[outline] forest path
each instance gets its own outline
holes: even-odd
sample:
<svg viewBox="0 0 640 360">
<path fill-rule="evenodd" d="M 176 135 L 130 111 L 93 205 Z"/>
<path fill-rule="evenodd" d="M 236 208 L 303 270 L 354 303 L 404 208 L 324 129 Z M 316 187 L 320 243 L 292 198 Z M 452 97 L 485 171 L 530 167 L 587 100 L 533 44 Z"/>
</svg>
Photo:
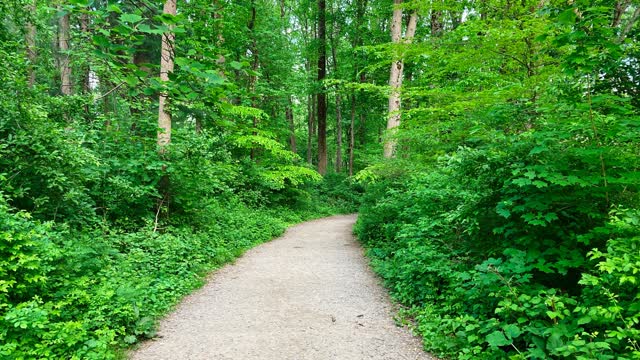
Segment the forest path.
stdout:
<svg viewBox="0 0 640 360">
<path fill-rule="evenodd" d="M 184 300 L 174 312 L 162 321 L 158 338 L 145 342 L 131 357 L 136 360 L 155 359 L 249 360 L 253 359 L 302 360 L 330 359 L 345 360 L 368 359 L 433 359 L 422 351 L 420 341 L 409 334 L 406 329 L 397 327 L 392 319 L 393 307 L 375 275 L 369 269 L 362 250 L 352 235 L 351 229 L 356 219 L 355 215 L 329 217 L 300 224 L 289 229 L 284 236 L 250 250 L 234 263 L 212 274 L 207 285 Z"/>
</svg>

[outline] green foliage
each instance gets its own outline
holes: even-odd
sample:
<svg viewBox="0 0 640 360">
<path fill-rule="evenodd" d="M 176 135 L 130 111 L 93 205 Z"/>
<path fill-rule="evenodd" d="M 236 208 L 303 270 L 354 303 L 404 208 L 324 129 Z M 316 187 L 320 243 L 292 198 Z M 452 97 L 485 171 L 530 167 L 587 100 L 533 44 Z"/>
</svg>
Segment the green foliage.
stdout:
<svg viewBox="0 0 640 360">
<path fill-rule="evenodd" d="M 637 278 L 640 190 L 638 152 L 638 108 L 628 91 L 630 74 L 613 70 L 631 60 L 634 45 L 621 47 L 611 26 L 612 3 L 575 2 L 551 5 L 534 12 L 525 4 L 479 19 L 472 19 L 434 40 L 407 49 L 411 71 L 424 74 L 408 84 L 405 97 L 411 102 L 398 137 L 398 159 L 371 165 L 355 177 L 367 186 L 355 231 L 395 299 L 409 307 L 404 315 L 413 319 L 427 349 L 448 359 L 639 359 L 638 306 L 640 302 Z"/>
<path fill-rule="evenodd" d="M 12 214 L 4 204 L 1 209 L 2 258 L 0 278 L 0 357 L 53 359 L 66 358 L 89 359 L 115 359 L 117 349 L 153 336 L 157 319 L 168 311 L 185 295 L 202 284 L 203 277 L 208 272 L 235 258 L 251 247 L 281 234 L 289 223 L 324 214 L 324 210 L 308 209 L 298 212 L 283 208 L 258 210 L 250 208 L 237 201 L 219 202 L 211 201 L 188 226 L 178 224 L 159 233 L 149 226 L 134 232 L 107 231 L 98 229 L 91 231 L 66 230 L 32 220 L 24 213 Z"/>
</svg>

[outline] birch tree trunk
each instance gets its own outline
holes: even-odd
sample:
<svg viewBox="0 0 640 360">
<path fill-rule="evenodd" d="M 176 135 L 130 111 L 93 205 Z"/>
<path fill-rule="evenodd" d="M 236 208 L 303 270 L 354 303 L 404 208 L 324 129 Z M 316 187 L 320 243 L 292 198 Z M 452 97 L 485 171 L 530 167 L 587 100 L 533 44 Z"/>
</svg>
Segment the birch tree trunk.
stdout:
<svg viewBox="0 0 640 360">
<path fill-rule="evenodd" d="M 27 57 L 29 61 L 28 72 L 28 84 L 29 88 L 33 88 L 35 84 L 36 80 L 35 68 L 35 64 L 37 60 L 37 53 L 36 40 L 37 30 L 35 25 L 32 21 L 26 24 L 25 38 Z M 35 0 L 27 6 L 27 10 L 33 15 L 33 19 L 37 18 L 36 9 L 36 5 Z"/>
<path fill-rule="evenodd" d="M 403 76 L 404 64 L 402 53 L 402 49 L 394 49 L 394 59 L 391 66 L 389 83 L 390 89 L 388 112 L 387 130 L 388 130 L 387 138 L 384 143 L 384 158 L 393 158 L 397 141 L 394 139 L 395 131 L 400 124 L 401 116 L 401 89 Z M 414 10 L 411 15 L 404 39 L 402 37 L 402 8 L 398 5 L 402 5 L 402 0 L 394 0 L 394 7 L 391 28 L 391 38 L 394 46 L 398 46 L 402 44 L 409 44 L 414 36 L 417 24 L 417 14 Z"/>
<path fill-rule="evenodd" d="M 173 32 L 173 26 L 169 26 L 169 31 L 165 32 L 162 36 L 160 70 L 160 80 L 166 84 L 169 80 L 169 73 L 173 72 L 174 68 L 174 49 L 175 35 Z M 159 130 L 157 138 L 157 142 L 161 152 L 163 152 L 165 147 L 171 142 L 171 114 L 167 108 L 169 100 L 167 93 L 161 93 L 159 97 L 159 111 L 158 124 Z M 175 16 L 177 11 L 177 0 L 166 0 L 162 13 Z"/>
<path fill-rule="evenodd" d="M 59 59 L 59 67 L 61 83 L 60 91 L 64 95 L 72 95 L 72 88 L 71 77 L 72 71 L 70 65 L 69 52 L 70 44 L 69 46 L 70 36 L 70 14 L 66 13 L 58 19 L 58 49 L 60 54 Z"/>
</svg>

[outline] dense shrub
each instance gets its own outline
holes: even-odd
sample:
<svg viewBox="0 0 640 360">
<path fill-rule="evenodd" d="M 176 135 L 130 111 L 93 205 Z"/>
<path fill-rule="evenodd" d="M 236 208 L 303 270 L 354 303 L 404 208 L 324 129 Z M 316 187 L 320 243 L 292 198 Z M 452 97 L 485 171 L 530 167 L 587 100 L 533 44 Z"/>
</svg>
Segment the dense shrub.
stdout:
<svg viewBox="0 0 640 360">
<path fill-rule="evenodd" d="M 462 359 L 541 358 L 594 359 L 638 358 L 638 287 L 635 276 L 637 262 L 640 257 L 637 203 L 639 183 L 629 176 L 640 164 L 629 155 L 635 150 L 617 142 L 605 147 L 559 140 L 558 133 L 576 136 L 583 130 L 574 124 L 571 129 L 561 128 L 556 132 L 523 133 L 475 148 L 464 148 L 444 157 L 430 168 L 407 171 L 401 176 L 391 170 L 367 188 L 356 231 L 368 250 L 375 268 L 382 276 L 397 300 L 411 307 L 418 331 L 424 336 L 426 348 L 440 355 Z M 600 152 L 608 167 L 609 184 L 604 185 L 598 169 Z"/>
<path fill-rule="evenodd" d="M 0 233 L 2 235 L 0 289 L 0 358 L 14 359 L 19 358 L 57 359 L 61 358 L 98 359 L 116 358 L 117 349 L 153 336 L 157 319 L 175 305 L 183 296 L 202 284 L 203 276 L 209 271 L 239 256 L 248 248 L 282 233 L 291 219 L 302 220 L 294 211 L 282 208 L 278 214 L 272 210 L 253 209 L 237 202 L 228 204 L 212 203 L 202 212 L 211 220 L 206 224 L 168 228 L 162 232 L 153 231 L 151 225 L 133 233 L 105 230 L 83 231 L 71 230 L 29 219 L 27 213 L 12 213 L 4 204 L 0 209 Z"/>
</svg>

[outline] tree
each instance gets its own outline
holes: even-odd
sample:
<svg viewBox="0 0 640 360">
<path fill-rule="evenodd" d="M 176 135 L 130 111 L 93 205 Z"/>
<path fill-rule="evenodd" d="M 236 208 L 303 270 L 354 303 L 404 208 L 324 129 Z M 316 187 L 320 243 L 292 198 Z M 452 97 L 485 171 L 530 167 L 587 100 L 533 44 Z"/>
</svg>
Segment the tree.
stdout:
<svg viewBox="0 0 640 360">
<path fill-rule="evenodd" d="M 169 74 L 174 71 L 174 66 L 175 50 L 174 46 L 175 42 L 175 35 L 172 31 L 173 25 L 169 25 L 169 30 L 164 32 L 162 35 L 160 67 L 160 80 L 165 84 L 169 82 Z M 162 153 L 171 140 L 171 131 L 172 123 L 171 114 L 168 108 L 169 97 L 166 89 L 159 95 L 159 106 L 158 125 L 159 131 L 157 137 L 157 143 Z M 175 16 L 177 12 L 177 0 L 166 0 L 163 9 L 163 15 Z"/>
<path fill-rule="evenodd" d="M 394 0 L 394 6 L 391 27 L 391 38 L 394 49 L 389 81 L 390 91 L 389 99 L 387 129 L 389 133 L 384 145 L 384 158 L 390 158 L 394 156 L 396 141 L 393 137 L 394 130 L 400 125 L 401 115 L 401 90 L 403 77 L 404 63 L 403 57 L 400 45 L 405 44 L 410 44 L 415 34 L 417 23 L 417 10 L 412 10 L 404 38 L 402 35 L 402 19 L 403 15 L 402 4 L 402 0 Z"/>
<path fill-rule="evenodd" d="M 62 13 L 58 20 L 58 34 L 59 68 L 61 84 L 60 85 L 60 90 L 63 95 L 71 95 L 73 91 L 71 76 L 72 76 L 72 69 L 70 65 L 70 13 L 64 7 L 64 3 L 61 3 L 59 9 Z"/>
<path fill-rule="evenodd" d="M 317 78 L 319 89 L 317 96 L 317 111 L 318 133 L 318 171 L 321 175 L 325 175 L 327 171 L 327 107 L 326 94 L 323 83 L 326 77 L 326 42 L 326 0 L 318 0 L 318 39 L 319 43 L 318 50 L 318 74 Z"/>
<path fill-rule="evenodd" d="M 28 84 L 31 89 L 34 86 L 36 81 L 35 66 L 37 58 L 36 37 L 37 33 L 37 29 L 35 23 L 37 12 L 36 4 L 35 0 L 33 2 L 27 5 L 27 11 L 34 17 L 25 25 L 25 39 L 27 55 L 27 59 L 29 60 L 28 75 Z"/>
</svg>

